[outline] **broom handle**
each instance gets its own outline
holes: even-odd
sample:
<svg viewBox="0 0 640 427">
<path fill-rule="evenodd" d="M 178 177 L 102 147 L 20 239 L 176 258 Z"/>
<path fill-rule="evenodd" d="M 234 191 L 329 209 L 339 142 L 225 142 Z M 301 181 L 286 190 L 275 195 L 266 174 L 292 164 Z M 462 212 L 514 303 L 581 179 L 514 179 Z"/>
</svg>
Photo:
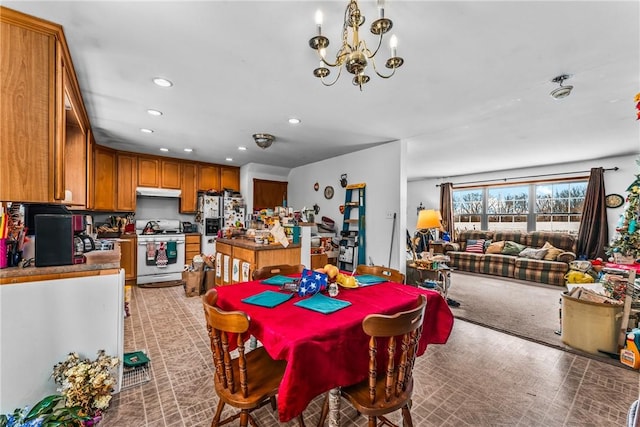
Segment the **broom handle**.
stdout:
<svg viewBox="0 0 640 427">
<path fill-rule="evenodd" d="M 619 338 L 619 349 L 623 348 L 625 344 L 629 319 L 629 315 L 632 301 L 632 297 L 634 289 L 634 285 L 636 272 L 634 269 L 630 269 L 627 281 L 626 288 L 622 322 L 621 323 Z"/>
</svg>

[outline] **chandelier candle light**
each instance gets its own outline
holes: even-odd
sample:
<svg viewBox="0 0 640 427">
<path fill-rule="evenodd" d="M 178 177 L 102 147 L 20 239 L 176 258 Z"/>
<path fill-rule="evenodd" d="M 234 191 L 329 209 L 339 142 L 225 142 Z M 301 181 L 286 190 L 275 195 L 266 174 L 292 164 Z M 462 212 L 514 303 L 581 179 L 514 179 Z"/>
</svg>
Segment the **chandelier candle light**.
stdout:
<svg viewBox="0 0 640 427">
<path fill-rule="evenodd" d="M 385 63 L 386 68 L 391 69 L 391 73 L 387 75 L 382 74 L 378 71 L 374 58 L 380 48 L 384 34 L 392 28 L 393 24 L 391 20 L 384 17 L 384 0 L 378 0 L 378 19 L 372 22 L 370 30 L 373 34 L 379 36 L 377 46 L 374 51 L 370 50 L 365 41 L 359 38 L 359 27 L 365 22 L 365 18 L 361 13 L 356 0 L 350 0 L 345 10 L 342 34 L 342 43 L 336 55 L 335 62 L 329 61 L 326 56 L 326 49 L 329 45 L 329 39 L 322 35 L 322 12 L 318 10 L 315 15 L 318 34 L 309 40 L 310 47 L 318 52 L 320 59 L 319 67 L 314 70 L 313 74 L 320 79 L 325 86 L 331 86 L 339 79 L 343 65 L 349 73 L 355 75 L 352 82 L 362 90 L 362 85 L 367 83 L 371 78 L 365 74 L 369 59 L 372 63 L 374 72 L 379 76 L 386 79 L 394 75 L 396 69 L 400 67 L 404 62 L 403 58 L 396 56 L 397 46 L 397 39 L 394 34 L 390 38 L 390 46 L 391 56 Z M 328 82 L 324 79 L 331 73 L 328 67 L 338 67 L 338 74 L 334 81 Z M 348 42 L 351 34 L 351 43 Z"/>
</svg>

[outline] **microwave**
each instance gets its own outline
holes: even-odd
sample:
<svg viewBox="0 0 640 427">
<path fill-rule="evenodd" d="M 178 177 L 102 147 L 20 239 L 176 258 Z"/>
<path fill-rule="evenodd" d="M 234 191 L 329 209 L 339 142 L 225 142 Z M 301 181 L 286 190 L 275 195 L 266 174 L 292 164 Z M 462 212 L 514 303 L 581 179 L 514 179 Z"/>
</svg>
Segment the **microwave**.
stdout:
<svg viewBox="0 0 640 427">
<path fill-rule="evenodd" d="M 84 232 L 84 215 L 39 214 L 34 216 L 35 228 L 35 254 L 34 261 L 36 267 L 55 266 L 70 265 L 83 263 L 87 260 L 83 255 L 76 250 L 75 236 Z"/>
</svg>

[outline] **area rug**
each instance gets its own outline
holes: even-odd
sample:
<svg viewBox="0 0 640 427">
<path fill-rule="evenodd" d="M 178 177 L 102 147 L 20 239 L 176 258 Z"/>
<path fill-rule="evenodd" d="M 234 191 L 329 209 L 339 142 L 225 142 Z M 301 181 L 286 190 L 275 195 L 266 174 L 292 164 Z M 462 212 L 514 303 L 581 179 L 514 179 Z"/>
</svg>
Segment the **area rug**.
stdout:
<svg viewBox="0 0 640 427">
<path fill-rule="evenodd" d="M 451 305 L 451 310 L 456 318 L 546 345 L 574 353 L 624 366 L 617 360 L 605 355 L 600 356 L 587 353 L 568 346 L 562 342 L 560 317 L 561 295 L 567 288 L 493 276 L 458 272 L 453 272 L 451 279 L 451 286 L 447 296 L 461 305 Z"/>
</svg>

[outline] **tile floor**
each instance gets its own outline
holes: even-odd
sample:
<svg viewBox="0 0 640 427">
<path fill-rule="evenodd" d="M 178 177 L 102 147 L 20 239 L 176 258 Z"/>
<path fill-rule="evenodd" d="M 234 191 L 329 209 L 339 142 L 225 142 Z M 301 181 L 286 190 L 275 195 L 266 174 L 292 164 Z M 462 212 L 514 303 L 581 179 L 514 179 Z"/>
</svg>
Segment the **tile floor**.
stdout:
<svg viewBox="0 0 640 427">
<path fill-rule="evenodd" d="M 425 355 L 416 359 L 413 416 L 415 426 L 624 426 L 629 406 L 639 395 L 639 375 L 637 371 L 601 362 L 521 339 L 456 319 L 452 334 L 447 344 L 430 346 Z M 125 352 L 145 349 L 151 360 L 151 381 L 125 389 L 115 396 L 101 426 L 105 427 L 178 426 L 193 427 L 210 425 L 217 402 L 212 383 L 213 369 L 200 298 L 186 298 L 181 287 L 149 289 L 135 288 L 133 292 L 130 317 L 125 320 Z M 268 405 L 255 412 L 260 426 L 297 425 L 295 421 L 280 424 Z M 342 407 L 342 426 L 366 426 L 366 420 L 345 403 Z M 313 426 L 318 420 L 322 399 L 318 396 L 304 412 L 306 426 Z"/>
</svg>

